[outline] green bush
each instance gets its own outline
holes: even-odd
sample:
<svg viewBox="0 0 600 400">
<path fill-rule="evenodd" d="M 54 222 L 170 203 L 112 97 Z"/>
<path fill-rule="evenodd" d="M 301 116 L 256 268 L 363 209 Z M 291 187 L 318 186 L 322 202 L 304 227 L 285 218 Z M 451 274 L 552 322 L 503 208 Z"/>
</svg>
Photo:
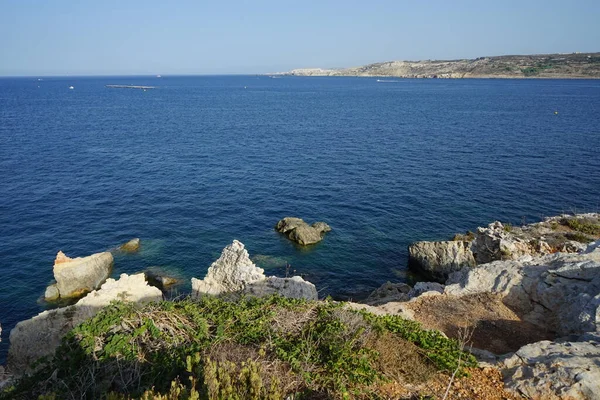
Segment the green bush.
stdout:
<svg viewBox="0 0 600 400">
<path fill-rule="evenodd" d="M 0 398 L 43 398 L 170 399 L 277 399 L 292 395 L 312 397 L 317 395 L 332 398 L 373 397 L 376 384 L 387 381 L 389 376 L 383 368 L 378 350 L 391 346 L 416 350 L 408 357 L 385 361 L 387 370 L 420 371 L 435 370 L 464 373 L 464 367 L 476 366 L 474 358 L 462 351 L 460 344 L 436 331 L 425 330 L 418 323 L 395 316 L 380 316 L 348 309 L 344 304 L 329 301 L 311 302 L 275 297 L 261 299 L 249 298 L 231 302 L 216 298 L 205 297 L 198 301 L 188 300 L 154 303 L 143 306 L 116 302 L 74 329 L 64 339 L 53 359 L 34 375 L 23 379 L 9 391 L 0 394 Z"/>
</svg>

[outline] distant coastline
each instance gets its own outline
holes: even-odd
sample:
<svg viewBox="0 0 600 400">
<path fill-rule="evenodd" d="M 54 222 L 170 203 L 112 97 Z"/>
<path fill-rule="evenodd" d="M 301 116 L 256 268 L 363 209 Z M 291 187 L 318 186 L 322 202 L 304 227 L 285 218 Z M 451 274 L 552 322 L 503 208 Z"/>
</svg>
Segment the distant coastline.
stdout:
<svg viewBox="0 0 600 400">
<path fill-rule="evenodd" d="M 442 78 L 451 79 L 474 78 L 490 78 L 513 79 L 525 78 L 568 79 L 600 79 L 600 52 L 590 53 L 553 54 L 533 55 L 515 55 L 484 57 L 473 59 L 449 60 L 394 61 L 375 63 L 357 67 L 329 69 L 319 68 L 303 68 L 267 75 L 276 76 L 344 76 L 369 77 L 424 78 Z"/>
</svg>

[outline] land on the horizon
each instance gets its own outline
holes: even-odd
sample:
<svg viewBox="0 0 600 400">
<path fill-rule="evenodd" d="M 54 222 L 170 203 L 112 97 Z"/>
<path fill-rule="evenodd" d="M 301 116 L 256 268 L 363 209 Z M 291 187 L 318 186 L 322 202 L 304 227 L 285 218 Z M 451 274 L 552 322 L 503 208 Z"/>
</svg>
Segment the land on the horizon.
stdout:
<svg viewBox="0 0 600 400">
<path fill-rule="evenodd" d="M 581 78 L 596 79 L 600 78 L 600 52 L 590 53 L 551 54 L 531 55 L 511 55 L 484 57 L 473 59 L 445 60 L 395 61 L 375 63 L 357 67 L 328 69 L 318 68 L 302 68 L 272 75 L 309 76 L 353 76 L 376 77 L 425 78 Z"/>
</svg>

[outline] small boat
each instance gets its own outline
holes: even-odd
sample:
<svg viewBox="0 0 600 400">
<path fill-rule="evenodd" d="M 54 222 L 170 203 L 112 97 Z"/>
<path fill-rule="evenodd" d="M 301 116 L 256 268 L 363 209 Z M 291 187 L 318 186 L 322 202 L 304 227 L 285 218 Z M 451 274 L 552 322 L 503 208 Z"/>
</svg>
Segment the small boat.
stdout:
<svg viewBox="0 0 600 400">
<path fill-rule="evenodd" d="M 74 86 L 70 86 L 69 89 L 72 89 L 70 90 L 74 89 Z"/>
<path fill-rule="evenodd" d="M 158 78 L 161 78 L 161 75 L 160 74 L 155 76 Z"/>
</svg>

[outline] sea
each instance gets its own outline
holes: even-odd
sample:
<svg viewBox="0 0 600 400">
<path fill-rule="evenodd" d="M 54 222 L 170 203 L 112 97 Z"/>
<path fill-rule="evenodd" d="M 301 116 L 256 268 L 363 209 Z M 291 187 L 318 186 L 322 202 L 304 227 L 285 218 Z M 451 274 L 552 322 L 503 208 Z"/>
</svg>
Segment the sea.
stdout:
<svg viewBox="0 0 600 400">
<path fill-rule="evenodd" d="M 317 285 L 320 297 L 360 300 L 386 281 L 411 283 L 419 279 L 407 270 L 407 245 L 417 240 L 442 240 L 497 220 L 514 224 L 531 223 L 559 213 L 600 212 L 600 80 L 428 80 L 337 77 L 202 76 L 54 77 L 0 78 L 0 322 L 1 326 L 0 363 L 5 359 L 9 333 L 16 323 L 54 306 L 42 300 L 45 287 L 52 282 L 53 261 L 59 249 L 74 258 L 108 250 L 139 236 L 142 248 L 135 254 L 115 253 L 113 278 L 154 268 L 181 279 L 168 296 L 183 296 L 190 291 L 190 277 L 202 278 L 222 249 L 236 239 L 244 243 L 254 262 L 272 276 L 300 275 Z M 333 228 L 318 245 L 299 247 L 273 229 L 278 220 L 287 216 L 326 222 Z M 104 85 L 147 85 L 154 90 L 108 88 Z"/>
</svg>

